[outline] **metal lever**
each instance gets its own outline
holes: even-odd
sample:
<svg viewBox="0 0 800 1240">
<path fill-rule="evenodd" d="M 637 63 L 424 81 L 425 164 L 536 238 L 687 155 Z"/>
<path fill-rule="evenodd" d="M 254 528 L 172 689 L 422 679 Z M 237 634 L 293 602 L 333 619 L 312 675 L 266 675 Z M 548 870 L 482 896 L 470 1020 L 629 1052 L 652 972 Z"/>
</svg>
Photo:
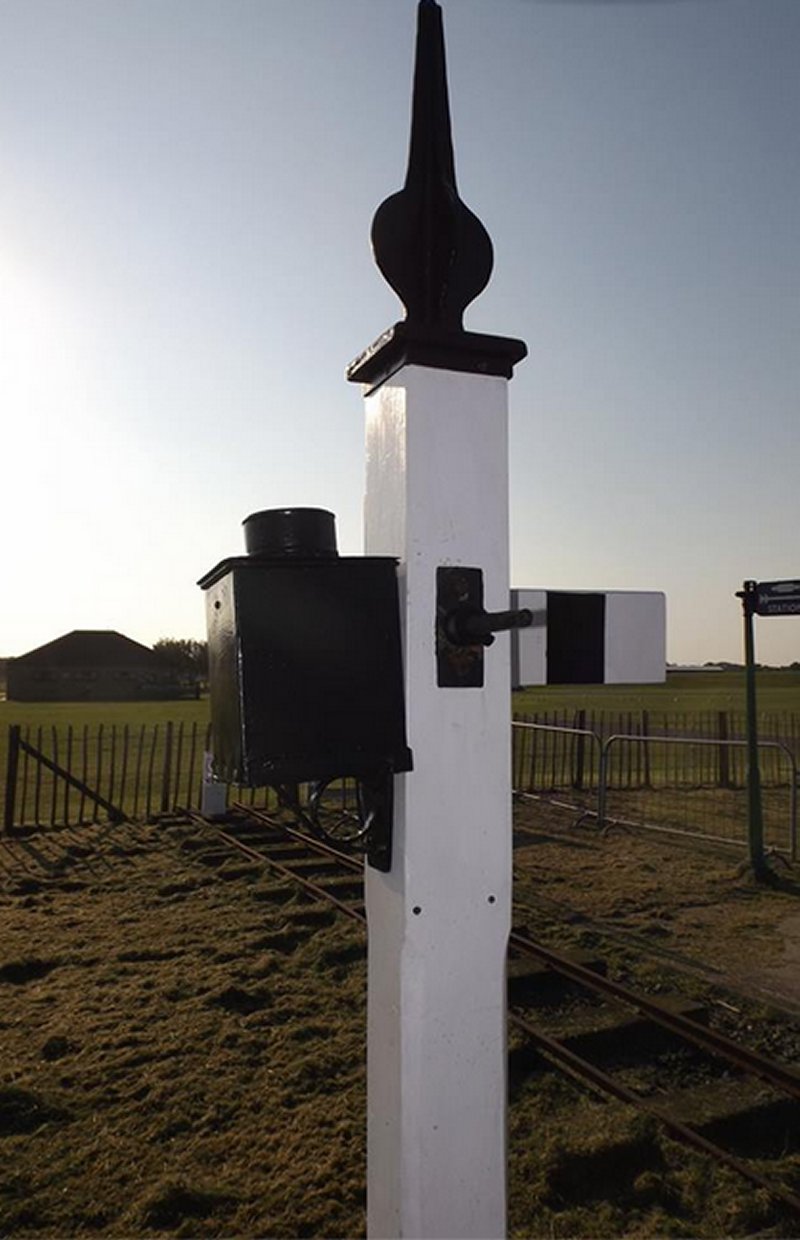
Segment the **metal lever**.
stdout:
<svg viewBox="0 0 800 1240">
<path fill-rule="evenodd" d="M 495 612 L 481 611 L 469 609 L 458 609 L 450 613 L 445 619 L 445 629 L 448 640 L 458 646 L 468 646 L 478 644 L 489 647 L 494 641 L 494 633 L 518 628 L 529 627 L 533 621 L 533 612 L 529 609 L 523 609 Z"/>
<path fill-rule="evenodd" d="M 494 632 L 530 626 L 537 619 L 528 608 L 490 613 L 483 607 L 483 577 L 480 569 L 466 566 L 439 566 L 436 573 L 436 656 L 437 686 L 444 688 L 480 688 L 484 685 L 483 650 L 494 642 Z"/>
</svg>

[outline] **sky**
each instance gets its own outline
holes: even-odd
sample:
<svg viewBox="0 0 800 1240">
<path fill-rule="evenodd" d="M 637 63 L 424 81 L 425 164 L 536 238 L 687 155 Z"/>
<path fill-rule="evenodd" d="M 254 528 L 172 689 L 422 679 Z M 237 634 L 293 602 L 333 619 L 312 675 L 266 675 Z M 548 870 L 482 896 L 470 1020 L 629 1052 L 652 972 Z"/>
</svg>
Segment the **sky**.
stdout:
<svg viewBox="0 0 800 1240">
<path fill-rule="evenodd" d="M 364 479 L 363 404 L 359 387 L 345 382 L 344 367 L 403 312 L 372 261 L 368 231 L 374 210 L 406 177 L 415 0 L 0 0 L 0 364 L 2 591 L 0 655 L 18 655 L 75 628 L 113 628 L 149 645 L 161 637 L 204 637 L 204 605 L 196 580 L 218 560 L 243 551 L 241 520 L 261 508 L 315 505 L 336 513 L 340 553 L 361 553 Z M 461 196 L 488 228 L 496 248 L 493 280 L 465 316 L 468 329 L 524 338 L 530 351 L 510 384 L 512 585 L 525 588 L 662 590 L 667 596 L 669 661 L 681 663 L 742 659 L 741 582 L 800 577 L 800 2 L 793 0 L 443 0 L 457 173 Z M 800 617 L 757 623 L 757 658 L 778 664 L 800 659 Z"/>
</svg>

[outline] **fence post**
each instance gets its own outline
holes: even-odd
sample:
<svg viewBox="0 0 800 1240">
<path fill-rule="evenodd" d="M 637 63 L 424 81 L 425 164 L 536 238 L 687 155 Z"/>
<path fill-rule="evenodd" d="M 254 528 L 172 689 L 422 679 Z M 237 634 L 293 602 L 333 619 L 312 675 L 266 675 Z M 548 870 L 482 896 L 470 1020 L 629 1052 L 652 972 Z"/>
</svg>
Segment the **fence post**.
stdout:
<svg viewBox="0 0 800 1240">
<path fill-rule="evenodd" d="M 615 737 L 611 736 L 602 742 L 599 761 L 599 768 L 597 810 L 598 828 L 602 830 L 605 825 L 607 798 L 608 747 Z"/>
<path fill-rule="evenodd" d="M 165 726 L 165 740 L 164 761 L 162 779 L 161 812 L 167 814 L 170 809 L 171 773 L 172 763 L 173 731 L 173 722 L 167 722 Z"/>
<path fill-rule="evenodd" d="M 574 727 L 581 730 L 575 739 L 575 766 L 572 783 L 574 789 L 581 790 L 584 786 L 586 738 L 583 733 L 586 727 L 586 709 L 579 709 L 574 719 Z"/>
<path fill-rule="evenodd" d="M 731 788 L 731 781 L 729 755 L 729 747 L 725 743 L 719 745 L 718 754 L 718 786 L 722 788 Z M 729 739 L 728 713 L 724 711 L 719 711 L 718 715 L 717 734 L 720 741 L 725 742 Z"/>
<path fill-rule="evenodd" d="M 794 750 L 783 742 L 779 742 L 781 748 L 788 758 L 790 765 L 790 832 L 789 853 L 791 864 L 797 863 L 797 822 L 798 812 L 797 808 L 798 796 L 798 765 Z"/>
<path fill-rule="evenodd" d="M 8 742 L 4 818 L 4 829 L 7 834 L 12 831 L 14 823 L 17 777 L 19 755 L 20 725 L 10 725 L 8 731 Z"/>
</svg>

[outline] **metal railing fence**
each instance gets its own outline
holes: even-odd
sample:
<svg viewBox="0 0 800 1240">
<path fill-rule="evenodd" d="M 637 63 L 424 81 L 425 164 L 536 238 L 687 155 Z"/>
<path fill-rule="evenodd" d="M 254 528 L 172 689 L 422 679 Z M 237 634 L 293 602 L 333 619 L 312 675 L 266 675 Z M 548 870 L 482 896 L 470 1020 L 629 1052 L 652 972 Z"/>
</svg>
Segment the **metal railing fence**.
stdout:
<svg viewBox="0 0 800 1240">
<path fill-rule="evenodd" d="M 514 721 L 512 728 L 512 784 L 516 791 L 553 789 L 593 790 L 597 788 L 600 776 L 602 741 L 597 733 L 587 728 L 519 721 Z"/>
<path fill-rule="evenodd" d="M 633 720 L 633 729 L 607 734 L 587 726 L 515 720 L 512 729 L 512 787 L 516 793 L 556 797 L 602 823 L 634 823 L 661 830 L 744 843 L 747 837 L 746 758 L 744 738 L 650 733 L 646 720 Z M 124 818 L 145 819 L 202 806 L 203 756 L 210 746 L 210 726 L 203 724 L 165 723 L 154 724 L 8 728 L 4 828 L 73 825 Z M 790 740 L 765 739 L 759 743 L 766 844 L 796 859 L 798 759 Z M 272 789 L 229 788 L 229 800 L 275 810 L 278 801 Z"/>
<path fill-rule="evenodd" d="M 688 711 L 647 708 L 635 710 L 611 710 L 606 708 L 570 709 L 562 708 L 540 711 L 530 714 L 515 713 L 514 721 L 589 731 L 605 739 L 615 734 L 653 735 L 727 739 L 744 739 L 747 734 L 744 710 L 725 709 Z M 759 711 L 758 733 L 764 740 L 783 741 L 800 760 L 800 714 L 787 711 Z"/>
<path fill-rule="evenodd" d="M 747 787 L 746 740 L 739 739 L 651 736 L 645 739 L 640 736 L 619 734 L 606 738 L 602 746 L 597 813 L 600 825 L 629 824 L 691 836 L 741 843 L 747 842 Z M 789 747 L 781 742 L 767 740 L 758 742 L 764 818 L 764 844 L 768 848 L 797 859 L 797 761 Z M 624 773 L 646 745 L 649 757 L 647 781 L 635 786 Z"/>
<path fill-rule="evenodd" d="M 512 787 L 517 794 L 555 798 L 603 826 L 620 824 L 745 845 L 747 841 L 747 781 L 746 740 L 737 738 L 657 735 L 640 731 L 603 736 L 589 729 L 515 721 L 512 729 L 513 749 Z M 788 743 L 765 739 L 759 743 L 765 846 L 797 860 L 798 759 Z"/>
</svg>

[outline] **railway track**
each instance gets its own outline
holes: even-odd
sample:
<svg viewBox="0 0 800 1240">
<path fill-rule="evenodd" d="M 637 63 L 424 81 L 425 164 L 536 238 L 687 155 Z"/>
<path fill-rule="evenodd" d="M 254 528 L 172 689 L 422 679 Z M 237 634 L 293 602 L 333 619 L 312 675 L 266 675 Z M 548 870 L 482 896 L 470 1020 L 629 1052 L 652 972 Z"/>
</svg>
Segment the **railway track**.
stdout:
<svg viewBox="0 0 800 1240">
<path fill-rule="evenodd" d="M 635 971 L 648 958 L 655 966 L 700 984 L 719 1018 L 728 1013 L 726 1022 L 737 1036 L 749 1036 L 747 1029 L 736 1030 L 737 1023 L 746 1024 L 742 1009 L 758 1006 L 771 1009 L 782 1023 L 795 1022 L 800 1032 L 800 998 L 791 978 L 760 970 L 755 960 L 748 966 L 728 950 L 715 954 L 718 964 L 697 957 L 698 943 L 687 951 L 681 947 L 681 898 L 671 907 L 667 896 L 664 922 L 655 907 L 652 920 L 634 909 L 630 919 L 614 907 L 613 886 L 607 893 L 605 914 L 586 911 L 586 900 L 570 901 L 568 887 L 546 894 L 549 886 L 530 845 L 564 845 L 572 852 L 579 850 L 588 856 L 607 859 L 606 842 L 594 831 L 560 827 L 545 818 L 543 826 L 519 821 L 515 815 L 514 834 L 515 860 L 515 898 L 520 902 L 514 913 L 525 921 L 532 938 L 602 942 L 621 966 L 626 957 Z M 784 902 L 764 918 L 765 927 L 779 925 L 783 917 L 791 917 L 797 908 L 797 881 L 792 892 L 789 874 L 782 897 L 773 888 L 771 896 Z M 728 877 L 723 886 L 732 885 L 742 872 L 728 868 L 731 850 L 726 841 L 715 841 L 708 854 L 717 865 L 717 875 L 724 871 Z M 695 887 L 697 902 L 725 906 L 728 892 L 713 892 L 711 881 Z M 666 853 L 671 859 L 683 852 L 696 859 L 699 846 L 682 838 L 671 841 Z M 790 1060 L 800 1059 L 800 1037 L 792 1035 L 784 1055 Z M 664 876 L 667 892 L 676 881 L 675 874 Z M 684 891 L 683 904 L 690 908 L 694 897 Z M 616 892 L 625 902 L 619 883 Z M 736 895 L 731 891 L 731 908 Z M 769 1048 L 780 1054 L 777 1046 Z"/>
<path fill-rule="evenodd" d="M 613 1098 L 651 1119 L 672 1138 L 730 1169 L 800 1217 L 800 1075 L 792 1068 L 749 1047 L 708 1025 L 704 1008 L 676 997 L 653 996 L 634 990 L 606 975 L 604 961 L 556 951 L 535 940 L 523 926 L 513 930 L 509 947 L 509 1025 L 519 1043 L 511 1052 L 511 1075 L 542 1073 L 549 1064 L 603 1097 Z M 347 917 L 365 925 L 362 860 L 284 824 L 267 812 L 236 805 L 225 825 L 212 825 L 192 814 L 214 837 L 304 889 L 310 898 L 330 904 Z"/>
</svg>

